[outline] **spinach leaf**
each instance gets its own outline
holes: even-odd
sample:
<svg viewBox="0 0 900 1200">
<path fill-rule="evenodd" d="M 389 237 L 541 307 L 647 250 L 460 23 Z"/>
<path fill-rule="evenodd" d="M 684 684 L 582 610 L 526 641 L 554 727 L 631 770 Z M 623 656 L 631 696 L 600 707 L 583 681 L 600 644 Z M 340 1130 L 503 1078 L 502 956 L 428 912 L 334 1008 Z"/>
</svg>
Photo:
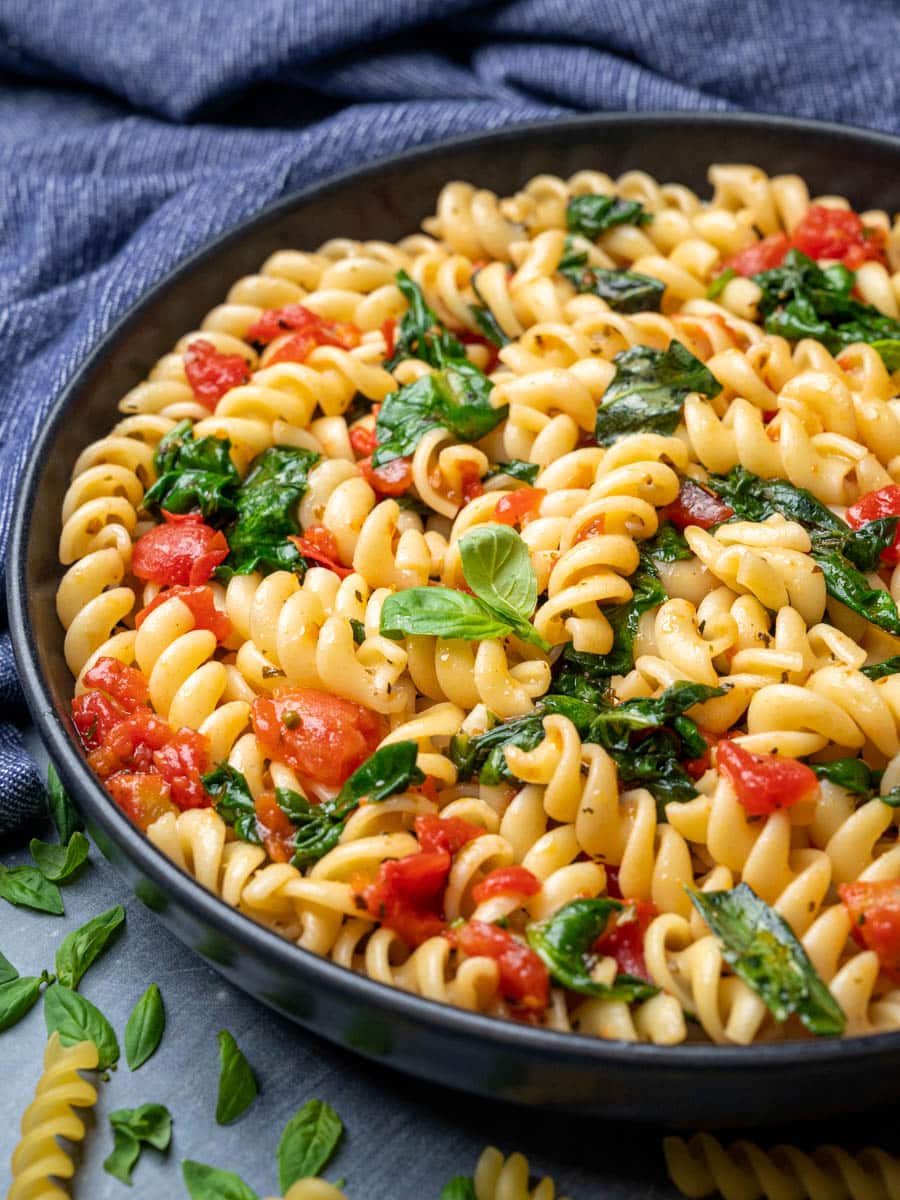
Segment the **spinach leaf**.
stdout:
<svg viewBox="0 0 900 1200">
<path fill-rule="evenodd" d="M 780 1023 L 795 1014 L 810 1032 L 817 1035 L 840 1035 L 847 1021 L 844 1013 L 816 971 L 802 946 L 785 920 L 759 897 L 747 884 L 742 883 L 728 891 L 706 892 L 688 891 L 691 901 L 718 941 L 724 958 L 738 976 L 758 994 Z"/>
<path fill-rule="evenodd" d="M 249 1064 L 229 1031 L 223 1030 L 218 1033 L 220 1070 L 215 1118 L 218 1124 L 225 1125 L 234 1122 L 249 1108 L 257 1094 L 257 1084 Z"/>
<path fill-rule="evenodd" d="M 507 476 L 524 482 L 529 485 L 533 485 L 536 480 L 540 470 L 539 464 L 527 462 L 522 460 L 515 459 L 507 462 L 498 462 L 490 469 L 484 477 L 485 480 L 492 479 L 501 476 Z"/>
<path fill-rule="evenodd" d="M 38 1000 L 43 979 L 39 977 L 20 977 L 16 976 L 0 984 L 0 1032 L 12 1027 L 27 1014 Z"/>
<path fill-rule="evenodd" d="M 879 663 L 861 667 L 861 672 L 872 680 L 877 680 L 899 672 L 900 672 L 900 655 L 890 657 Z"/>
<path fill-rule="evenodd" d="M 503 637 L 511 632 L 510 623 L 496 614 L 483 602 L 466 593 L 442 587 L 421 587 L 407 589 L 387 597 L 381 609 L 380 633 L 395 640 L 407 636 L 427 635 L 445 638 L 484 639 Z"/>
<path fill-rule="evenodd" d="M 67 845 L 57 845 L 45 843 L 35 838 L 30 841 L 29 846 L 30 852 L 38 869 L 45 878 L 52 882 L 61 882 L 73 875 L 86 860 L 89 852 L 89 842 L 83 833 L 76 831 L 72 835 Z"/>
<path fill-rule="evenodd" d="M 365 797 L 371 802 L 382 801 L 397 793 L 424 782 L 425 775 L 416 764 L 418 751 L 416 743 L 412 741 L 402 741 L 381 746 L 350 776 L 341 789 L 338 797 L 343 803 L 352 802 L 357 803 Z"/>
<path fill-rule="evenodd" d="M 120 1052 L 115 1033 L 108 1021 L 92 1003 L 74 990 L 57 983 L 49 986 L 44 996 L 44 1012 L 48 1033 L 58 1032 L 63 1046 L 70 1046 L 86 1040 L 93 1041 L 97 1047 L 99 1056 L 98 1069 L 104 1070 L 118 1061 Z"/>
<path fill-rule="evenodd" d="M 457 734 L 450 739 L 449 757 L 457 768 L 459 781 L 465 781 L 477 775 L 484 786 L 492 786 L 514 779 L 507 766 L 504 752 L 507 746 L 516 746 L 525 751 L 534 749 L 543 739 L 542 713 L 535 713 L 498 723 L 484 733 L 476 735 Z"/>
<path fill-rule="evenodd" d="M 128 1018 L 125 1034 L 125 1044 L 126 1060 L 130 1069 L 135 1072 L 155 1053 L 161 1041 L 165 1027 L 165 1013 L 161 993 L 157 984 L 151 983 L 137 1003 Z"/>
<path fill-rule="evenodd" d="M 642 204 L 638 201 L 626 200 L 610 196 L 590 194 L 577 196 L 570 199 L 567 205 L 566 216 L 567 227 L 569 232 L 583 235 L 593 241 L 613 227 L 624 224 L 644 225 L 652 221 L 652 214 L 645 212 Z"/>
<path fill-rule="evenodd" d="M 881 553 L 893 544 L 898 524 L 897 516 L 872 520 L 843 537 L 840 548 L 844 556 L 863 572 L 877 571 L 881 565 Z"/>
<path fill-rule="evenodd" d="M 887 590 L 871 587 L 863 575 L 836 549 L 819 550 L 814 540 L 811 555 L 822 569 L 828 593 L 867 620 L 892 634 L 900 634 L 900 618 L 895 601 Z"/>
<path fill-rule="evenodd" d="M 547 967 L 555 981 L 570 990 L 582 994 L 629 1002 L 650 998 L 660 990 L 647 981 L 626 973 L 618 975 L 612 985 L 595 982 L 590 971 L 601 956 L 593 952 L 592 947 L 605 930 L 611 913 L 622 911 L 625 906 L 618 899 L 602 898 L 572 900 L 546 920 L 530 925 L 526 932 L 528 942 Z"/>
<path fill-rule="evenodd" d="M 478 273 L 476 270 L 471 279 L 471 284 L 474 292 L 480 303 L 476 306 L 472 306 L 470 310 L 483 335 L 496 346 L 501 348 L 510 343 L 511 339 L 506 334 L 479 291 L 477 280 Z"/>
<path fill-rule="evenodd" d="M 439 1200 L 477 1200 L 473 1181 L 470 1177 L 457 1176 L 447 1182 L 442 1189 Z"/>
<path fill-rule="evenodd" d="M 186 420 L 178 424 L 161 439 L 154 456 L 157 480 L 145 494 L 142 506 L 151 514 L 158 515 L 161 509 L 180 514 L 199 510 L 205 519 L 216 517 L 223 522 L 236 514 L 236 495 L 241 481 L 230 455 L 231 441 L 211 436 L 194 439 L 192 421 Z"/>
<path fill-rule="evenodd" d="M 57 982 L 75 990 L 86 971 L 105 949 L 125 921 L 125 911 L 120 905 L 116 905 L 83 925 L 66 936 L 56 951 L 55 963 Z"/>
<path fill-rule="evenodd" d="M 588 266 L 588 253 L 578 254 L 570 249 L 558 265 L 558 271 L 582 294 L 588 293 L 596 295 L 605 301 L 613 311 L 628 313 L 647 311 L 660 311 L 661 303 L 665 288 L 664 282 L 654 277 L 623 269 L 611 269 Z"/>
<path fill-rule="evenodd" d="M 202 776 L 201 781 L 206 791 L 211 795 L 215 809 L 224 822 L 233 827 L 238 839 L 258 845 L 262 844 L 257 825 L 254 801 L 244 775 L 235 768 L 225 763 L 220 763 L 214 770 Z"/>
<path fill-rule="evenodd" d="M 447 362 L 466 358 L 465 348 L 460 341 L 447 330 L 427 303 L 420 288 L 409 276 L 406 271 L 400 270 L 395 276 L 397 285 L 407 302 L 408 307 L 401 319 L 395 333 L 395 352 L 383 365 L 389 372 L 402 360 L 410 358 L 420 359 L 435 368 L 442 368 Z"/>
<path fill-rule="evenodd" d="M 75 832 L 83 831 L 84 825 L 63 786 L 55 768 L 51 763 L 48 768 L 47 789 L 50 814 L 61 843 L 67 844 Z"/>
<path fill-rule="evenodd" d="M 46 879 L 35 866 L 23 866 L 8 868 L 0 864 L 0 897 L 17 906 L 24 907 L 56 915 L 63 915 L 64 909 L 61 895 L 58 885 Z"/>
<path fill-rule="evenodd" d="M 900 786 L 892 789 L 888 792 L 878 797 L 881 802 L 892 808 L 896 808 L 900 807 Z"/>
<path fill-rule="evenodd" d="M 318 1175 L 331 1159 L 343 1132 L 343 1123 L 333 1108 L 323 1101 L 311 1100 L 290 1118 L 283 1131 L 278 1146 L 279 1183 L 281 1191 L 286 1193 L 298 1180 Z"/>
<path fill-rule="evenodd" d="M 817 777 L 834 783 L 855 794 L 870 796 L 875 786 L 872 769 L 860 758 L 842 758 L 823 763 L 815 763 L 809 764 Z"/>
<path fill-rule="evenodd" d="M 537 580 L 525 542 L 512 528 L 502 525 L 478 526 L 462 537 L 459 544 L 463 573 L 473 592 L 491 611 L 507 621 L 517 636 L 546 650 L 551 649 L 529 623 L 537 602 Z"/>
<path fill-rule="evenodd" d="M 360 645 L 366 640 L 366 630 L 364 622 L 350 618 L 351 627 L 355 644 Z"/>
<path fill-rule="evenodd" d="M 236 1173 L 216 1168 L 191 1160 L 183 1160 L 182 1165 L 183 1179 L 191 1200 L 259 1200 L 258 1196 Z"/>
<path fill-rule="evenodd" d="M 147 1104 L 133 1109 L 120 1109 L 111 1113 L 109 1118 L 114 1132 L 114 1150 L 103 1163 L 104 1170 L 129 1186 L 132 1182 L 131 1173 L 139 1158 L 142 1144 L 149 1145 L 162 1152 L 170 1145 L 172 1128 L 171 1114 L 165 1106 L 158 1104 Z"/>
<path fill-rule="evenodd" d="M 609 445 L 626 434 L 649 431 L 669 436 L 674 432 L 680 420 L 684 400 L 689 393 L 698 392 L 712 398 L 719 394 L 721 386 L 705 365 L 677 340 L 673 340 L 665 352 L 639 344 L 615 355 L 616 374 L 603 396 L 597 414 L 595 438 L 599 445 Z"/>
<path fill-rule="evenodd" d="M 737 276 L 735 269 L 729 267 L 719 273 L 710 284 L 706 293 L 706 299 L 711 300 L 716 300 L 721 294 L 729 282 Z"/>
<path fill-rule="evenodd" d="M 656 534 L 641 545 L 641 556 L 655 562 L 670 562 L 689 559 L 693 557 L 692 553 L 682 532 L 670 522 L 663 522 L 659 527 Z"/>
</svg>

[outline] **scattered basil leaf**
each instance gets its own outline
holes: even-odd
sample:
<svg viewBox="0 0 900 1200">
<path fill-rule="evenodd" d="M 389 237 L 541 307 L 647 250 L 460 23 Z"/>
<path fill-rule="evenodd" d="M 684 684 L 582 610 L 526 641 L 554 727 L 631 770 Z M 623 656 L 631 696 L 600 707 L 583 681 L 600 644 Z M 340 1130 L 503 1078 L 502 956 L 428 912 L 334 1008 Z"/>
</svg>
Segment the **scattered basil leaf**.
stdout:
<svg viewBox="0 0 900 1200">
<path fill-rule="evenodd" d="M 125 1129 L 115 1128 L 114 1133 L 114 1145 L 113 1150 L 102 1163 L 103 1169 L 109 1174 L 128 1186 L 132 1186 L 132 1172 L 138 1161 L 141 1149 L 139 1142 Z"/>
<path fill-rule="evenodd" d="M 153 457 L 158 479 L 143 496 L 143 508 L 155 516 L 162 510 L 182 514 L 199 510 L 206 521 L 216 517 L 221 522 L 236 516 L 236 497 L 241 481 L 230 455 L 231 444 L 228 439 L 211 436 L 195 439 L 193 435 L 193 423 L 187 419 L 174 426 L 161 440 Z"/>
<path fill-rule="evenodd" d="M 257 1094 L 257 1084 L 249 1064 L 229 1031 L 223 1030 L 218 1034 L 220 1067 L 217 1104 L 215 1117 L 218 1124 L 223 1125 L 229 1124 L 238 1119 L 252 1103 Z"/>
<path fill-rule="evenodd" d="M 120 1109 L 110 1113 L 109 1119 L 114 1129 L 127 1131 L 136 1141 L 149 1145 L 160 1151 L 164 1151 L 170 1145 L 172 1129 L 172 1117 L 165 1105 L 150 1103 L 131 1109 Z"/>
<path fill-rule="evenodd" d="M 331 1106 L 321 1100 L 311 1100 L 289 1119 L 282 1133 L 277 1150 L 280 1189 L 285 1193 L 298 1180 L 318 1175 L 332 1158 L 343 1131 L 343 1122 Z"/>
<path fill-rule="evenodd" d="M 55 767 L 51 763 L 48 768 L 47 784 L 48 802 L 51 817 L 61 843 L 66 845 L 71 839 L 73 834 L 84 830 L 83 822 L 63 786 Z"/>
<path fill-rule="evenodd" d="M 63 1045 L 68 1046 L 87 1040 L 93 1041 L 97 1047 L 99 1056 L 98 1069 L 103 1071 L 118 1061 L 120 1051 L 115 1033 L 104 1015 L 87 999 L 69 988 L 57 983 L 47 988 L 44 997 L 44 1012 L 48 1033 L 58 1032 Z"/>
<path fill-rule="evenodd" d="M 852 793 L 867 796 L 871 795 L 875 787 L 872 769 L 861 758 L 841 758 L 830 762 L 809 764 L 817 778 L 828 780 Z"/>
<path fill-rule="evenodd" d="M 725 960 L 745 983 L 758 994 L 780 1023 L 795 1014 L 810 1032 L 817 1035 L 839 1035 L 844 1031 L 846 1016 L 811 963 L 805 950 L 785 920 L 759 897 L 745 882 L 727 891 L 701 892 L 688 890 L 691 901 L 719 943 Z"/>
<path fill-rule="evenodd" d="M 238 839 L 261 846 L 262 840 L 258 831 L 254 801 L 245 777 L 240 771 L 226 763 L 220 763 L 213 771 L 201 776 L 201 783 L 211 797 L 216 811 L 226 824 L 232 826 Z"/>
<path fill-rule="evenodd" d="M 519 480 L 529 485 L 534 485 L 540 470 L 540 465 L 522 460 L 514 459 L 509 461 L 496 463 L 484 476 L 485 480 L 505 476 Z"/>
<path fill-rule="evenodd" d="M 165 1029 L 165 1012 L 160 990 L 157 984 L 151 983 L 137 1003 L 128 1018 L 125 1033 L 125 1048 L 126 1060 L 130 1069 L 135 1072 L 154 1054 L 160 1043 Z"/>
<path fill-rule="evenodd" d="M 719 273 L 710 284 L 706 293 L 706 299 L 711 300 L 716 300 L 725 289 L 728 283 L 733 279 L 737 277 L 737 273 L 734 268 L 729 267 Z"/>
<path fill-rule="evenodd" d="M 644 225 L 652 221 L 652 214 L 646 212 L 640 202 L 602 195 L 590 194 L 575 196 L 569 200 L 566 210 L 567 229 L 571 233 L 580 234 L 593 241 L 613 227 L 624 224 Z"/>
<path fill-rule="evenodd" d="M 0 1032 L 12 1027 L 27 1014 L 39 998 L 42 979 L 38 977 L 14 977 L 0 984 Z"/>
<path fill-rule="evenodd" d="M 513 529 L 504 525 L 483 525 L 475 528 L 460 539 L 459 548 L 463 572 L 467 583 L 477 597 L 495 613 L 508 621 L 517 636 L 546 650 L 551 649 L 529 623 L 537 602 L 537 581 L 526 543 Z"/>
<path fill-rule="evenodd" d="M 44 878 L 38 868 L 31 866 L 23 866 L 8 868 L 0 864 L 0 897 L 17 906 L 25 907 L 55 915 L 63 915 L 64 909 L 61 895 L 58 885 Z"/>
<path fill-rule="evenodd" d="M 624 313 L 633 313 L 645 311 L 659 311 L 666 285 L 663 281 L 651 276 L 624 269 L 611 269 L 589 266 L 587 252 L 579 254 L 569 247 L 557 269 L 576 289 L 579 294 L 594 294 L 604 300 L 612 311 Z"/>
<path fill-rule="evenodd" d="M 442 587 L 420 587 L 402 590 L 387 597 L 382 607 L 380 629 L 382 635 L 393 639 L 423 635 L 445 638 L 484 639 L 503 637 L 510 633 L 510 624 L 496 615 L 482 601 L 466 593 Z"/>
<path fill-rule="evenodd" d="M 440 1200 L 477 1200 L 474 1184 L 471 1178 L 458 1176 L 449 1181 L 443 1188 L 440 1195 Z"/>
<path fill-rule="evenodd" d="M 0 986 L 20 977 L 17 970 L 1 952 L 0 955 Z"/>
<path fill-rule="evenodd" d="M 900 656 L 892 656 L 882 662 L 862 667 L 861 672 L 872 680 L 877 680 L 899 672 L 900 672 Z"/>
<path fill-rule="evenodd" d="M 125 920 L 125 912 L 121 906 L 116 905 L 67 935 L 57 949 L 55 960 L 57 981 L 66 987 L 76 989 L 85 972 L 102 952 Z"/>
<path fill-rule="evenodd" d="M 384 364 L 385 369 L 391 371 L 402 359 L 417 358 L 436 368 L 441 368 L 448 362 L 466 358 L 464 345 L 448 331 L 427 303 L 419 286 L 411 279 L 406 271 L 400 270 L 395 277 L 397 285 L 407 302 L 408 307 L 395 330 L 394 353 Z"/>
<path fill-rule="evenodd" d="M 29 845 L 30 852 L 38 869 L 45 878 L 52 882 L 61 882 L 67 879 L 86 861 L 89 851 L 89 842 L 83 833 L 75 831 L 72 835 L 67 845 L 57 845 L 45 843 L 36 838 L 32 839 Z"/>
<path fill-rule="evenodd" d="M 182 1175 L 191 1200 L 259 1200 L 258 1195 L 234 1173 L 216 1168 L 191 1160 L 183 1160 L 182 1165 Z"/>
</svg>

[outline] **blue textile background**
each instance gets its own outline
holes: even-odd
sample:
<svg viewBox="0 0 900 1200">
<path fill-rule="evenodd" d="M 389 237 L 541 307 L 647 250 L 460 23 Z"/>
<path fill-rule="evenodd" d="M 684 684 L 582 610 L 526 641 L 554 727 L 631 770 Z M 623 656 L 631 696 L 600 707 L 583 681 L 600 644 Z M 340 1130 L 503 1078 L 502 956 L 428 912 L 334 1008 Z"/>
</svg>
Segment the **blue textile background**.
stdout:
<svg viewBox="0 0 900 1200">
<path fill-rule="evenodd" d="M 900 132 L 900 11 L 895 0 L 820 0 L 800 7 L 792 0 L 560 0 L 243 0 L 210 5 L 199 0 L 49 0 L 0 0 L 0 505 L 0 564 L 4 560 L 14 486 L 30 444 L 67 375 L 124 309 L 190 250 L 283 193 L 338 170 L 435 139 L 573 111 L 738 108 L 830 119 Z M 0 634 L 0 835 L 27 819 L 42 805 L 42 787 L 15 728 L 27 719 L 6 632 Z"/>
</svg>

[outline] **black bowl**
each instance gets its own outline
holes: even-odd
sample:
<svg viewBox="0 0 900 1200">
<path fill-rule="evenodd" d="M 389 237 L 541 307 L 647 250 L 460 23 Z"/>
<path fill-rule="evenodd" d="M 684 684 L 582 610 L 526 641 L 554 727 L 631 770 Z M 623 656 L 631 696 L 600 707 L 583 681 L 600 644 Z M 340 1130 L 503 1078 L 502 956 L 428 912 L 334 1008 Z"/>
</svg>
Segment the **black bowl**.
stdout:
<svg viewBox="0 0 900 1200">
<path fill-rule="evenodd" d="M 691 1124 L 755 1124 L 771 1118 L 815 1117 L 884 1101 L 900 1092 L 900 1033 L 734 1048 L 695 1044 L 671 1048 L 627 1044 L 539 1030 L 454 1009 L 370 981 L 290 944 L 227 906 L 168 861 L 112 803 L 85 763 L 66 715 L 72 682 L 63 658 L 63 633 L 55 617 L 54 595 L 61 572 L 57 559 L 58 513 L 76 456 L 87 443 L 105 435 L 117 418 L 116 402 L 177 339 L 223 298 L 230 284 L 281 246 L 312 248 L 332 236 L 394 240 L 416 230 L 446 180 L 460 178 L 508 195 L 537 172 L 567 175 L 588 166 L 616 174 L 635 167 L 704 192 L 709 162 L 753 162 L 771 173 L 798 172 L 814 191 L 846 194 L 856 206 L 900 210 L 900 139 L 846 128 L 767 117 L 618 114 L 521 127 L 437 145 L 356 171 L 283 200 L 191 257 L 126 314 L 65 388 L 32 455 L 18 498 L 10 550 L 8 593 L 12 636 L 28 702 L 38 729 L 100 847 L 164 924 L 239 987 L 328 1039 L 435 1082 L 508 1100 L 593 1114 Z"/>
</svg>

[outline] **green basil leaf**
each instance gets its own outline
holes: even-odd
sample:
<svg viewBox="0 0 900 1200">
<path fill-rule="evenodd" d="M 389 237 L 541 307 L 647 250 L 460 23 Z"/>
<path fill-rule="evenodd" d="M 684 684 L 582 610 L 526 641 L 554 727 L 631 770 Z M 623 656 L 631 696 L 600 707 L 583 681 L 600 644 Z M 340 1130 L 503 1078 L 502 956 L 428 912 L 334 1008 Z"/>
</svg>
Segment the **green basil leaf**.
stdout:
<svg viewBox="0 0 900 1200">
<path fill-rule="evenodd" d="M 747 884 L 742 883 L 728 891 L 708 892 L 688 891 L 691 901 L 719 943 L 725 960 L 745 983 L 758 994 L 780 1023 L 795 1014 L 810 1032 L 817 1035 L 840 1035 L 847 1021 L 844 1013 L 811 963 L 806 952 L 785 920 L 754 893 Z"/>
<path fill-rule="evenodd" d="M 231 445 L 229 439 L 212 436 L 196 439 L 193 435 L 193 422 L 184 419 L 161 439 L 154 456 L 157 479 L 144 495 L 143 508 L 155 516 L 162 510 L 181 514 L 199 510 L 205 520 L 218 519 L 218 524 L 235 516 L 237 492 L 241 481 L 230 455 Z"/>
<path fill-rule="evenodd" d="M 259 1200 L 258 1195 L 234 1173 L 209 1166 L 193 1160 L 183 1160 L 182 1165 L 182 1175 L 191 1200 Z"/>
<path fill-rule="evenodd" d="M 103 1169 L 112 1176 L 128 1186 L 132 1186 L 132 1172 L 138 1161 L 141 1149 L 139 1142 L 126 1130 L 117 1128 L 114 1132 L 114 1149 L 103 1162 Z"/>
<path fill-rule="evenodd" d="M 705 365 L 677 340 L 673 340 L 665 352 L 641 345 L 635 346 L 615 356 L 616 374 L 603 396 L 597 414 L 595 437 L 598 445 L 609 445 L 626 434 L 648 431 L 666 435 L 673 434 L 680 420 L 684 400 L 689 393 L 698 392 L 712 398 L 719 394 L 721 386 Z"/>
<path fill-rule="evenodd" d="M 347 779 L 337 798 L 337 803 L 344 804 L 350 802 L 356 805 L 360 799 L 366 798 L 371 802 L 381 801 L 414 785 L 424 783 L 424 774 L 416 765 L 418 750 L 417 744 L 412 741 L 403 741 L 381 746 Z"/>
<path fill-rule="evenodd" d="M 843 555 L 862 571 L 871 572 L 880 569 L 882 552 L 893 544 L 898 524 L 898 517 L 877 518 L 868 522 L 858 529 L 852 531 L 842 539 L 841 548 Z"/>
<path fill-rule="evenodd" d="M 27 1014 L 39 998 L 42 979 L 37 977 L 15 977 L 0 984 L 0 1032 L 13 1026 Z"/>
<path fill-rule="evenodd" d="M 531 924 L 526 931 L 527 941 L 547 967 L 554 980 L 570 990 L 580 994 L 620 1000 L 627 1002 L 649 998 L 660 990 L 651 983 L 627 974 L 619 974 L 612 985 L 598 983 L 591 978 L 590 970 L 600 956 L 593 953 L 592 947 L 605 930 L 611 913 L 623 911 L 625 906 L 619 900 L 604 897 L 571 901 L 546 920 Z"/>
<path fill-rule="evenodd" d="M 160 1043 L 165 1029 L 165 1012 L 159 986 L 152 982 L 137 1003 L 129 1016 L 125 1032 L 125 1046 L 126 1060 L 130 1069 L 135 1072 L 154 1054 Z"/>
<path fill-rule="evenodd" d="M 81 819 L 64 788 L 55 768 L 52 763 L 48 766 L 47 789 L 50 814 L 62 844 L 67 844 L 75 832 L 83 831 L 84 827 Z"/>
<path fill-rule="evenodd" d="M 0 955 L 0 985 L 7 983 L 19 978 L 19 973 L 17 970 L 1 952 Z"/>
<path fill-rule="evenodd" d="M 384 364 L 385 369 L 391 371 L 402 359 L 417 358 L 436 368 L 441 368 L 449 361 L 466 359 L 465 347 L 447 330 L 427 303 L 420 288 L 409 276 L 406 271 L 401 270 L 395 275 L 396 282 L 408 305 L 395 332 L 395 352 Z"/>
<path fill-rule="evenodd" d="M 870 585 L 863 574 L 850 564 L 838 550 L 823 551 L 818 549 L 814 540 L 811 555 L 822 569 L 825 579 L 826 589 L 829 594 L 872 623 L 893 634 L 900 635 L 900 615 L 890 592 Z"/>
<path fill-rule="evenodd" d="M 212 798 L 215 809 L 224 822 L 233 827 L 236 835 L 241 840 L 258 845 L 262 844 L 257 824 L 254 801 L 245 777 L 240 771 L 226 763 L 219 763 L 213 771 L 201 776 L 202 785 Z"/>
<path fill-rule="evenodd" d="M 89 851 L 89 842 L 83 833 L 75 831 L 67 845 L 57 845 L 45 843 L 36 838 L 31 840 L 29 847 L 33 859 L 44 878 L 53 882 L 60 882 L 67 879 L 86 861 Z"/>
<path fill-rule="evenodd" d="M 464 575 L 468 584 L 479 598 L 498 614 L 512 621 L 530 618 L 537 603 L 537 581 L 528 550 L 522 538 L 510 527 L 503 525 L 481 525 L 465 534 L 459 542 L 460 556 Z"/>
<path fill-rule="evenodd" d="M 160 1151 L 164 1151 L 170 1145 L 172 1129 L 172 1117 L 165 1105 L 150 1103 L 131 1109 L 119 1109 L 110 1114 L 109 1119 L 114 1129 L 124 1131 L 137 1141 L 151 1146 Z"/>
<path fill-rule="evenodd" d="M 651 276 L 624 269 L 612 269 L 588 266 L 587 254 L 580 255 L 570 254 L 559 264 L 558 271 L 572 283 L 580 294 L 593 294 L 603 299 L 613 311 L 624 313 L 659 311 L 666 285 L 663 281 Z"/>
<path fill-rule="evenodd" d="M 899 672 L 900 672 L 900 655 L 890 657 L 882 662 L 862 667 L 861 672 L 872 680 L 877 680 Z"/>
<path fill-rule="evenodd" d="M 216 1122 L 221 1125 L 229 1124 L 238 1119 L 252 1103 L 257 1094 L 257 1084 L 249 1064 L 229 1031 L 223 1029 L 218 1035 L 219 1047 L 220 1071 L 216 1112 Z"/>
<path fill-rule="evenodd" d="M 419 587 L 404 590 L 387 597 L 382 607 L 380 629 L 381 635 L 396 639 L 408 636 L 427 635 L 450 639 L 487 639 L 503 637 L 511 632 L 511 623 L 502 619 L 480 600 L 463 592 L 441 587 Z"/>
<path fill-rule="evenodd" d="M 898 335 L 887 339 L 876 339 L 870 343 L 883 360 L 886 369 L 890 374 L 900 370 L 900 330 Z"/>
<path fill-rule="evenodd" d="M 0 864 L 0 897 L 15 905 L 61 916 L 64 910 L 61 894 L 58 886 L 46 879 L 36 867 L 26 866 L 8 868 Z"/>
<path fill-rule="evenodd" d="M 711 300 L 716 300 L 725 289 L 728 283 L 733 279 L 737 277 L 737 273 L 734 269 L 729 267 L 719 273 L 711 283 L 708 288 L 706 294 L 706 299 Z"/>
<path fill-rule="evenodd" d="M 509 461 L 496 463 L 487 473 L 484 477 L 485 480 L 505 476 L 522 481 L 529 485 L 534 485 L 540 470 L 540 465 L 522 460 L 514 459 Z"/>
<path fill-rule="evenodd" d="M 48 1033 L 58 1032 L 63 1045 L 68 1046 L 87 1040 L 93 1041 L 97 1047 L 99 1056 L 98 1069 L 103 1070 L 117 1062 L 119 1057 L 119 1046 L 112 1027 L 100 1011 L 89 1001 L 78 993 L 60 984 L 53 984 L 46 990 L 44 998 L 44 1012 Z"/>
<path fill-rule="evenodd" d="M 311 1100 L 290 1118 L 282 1133 L 277 1150 L 280 1189 L 285 1193 L 298 1180 L 319 1175 L 333 1156 L 343 1131 L 343 1123 L 333 1108 L 323 1101 Z"/>
<path fill-rule="evenodd" d="M 471 1178 L 457 1176 L 446 1184 L 440 1193 L 440 1200 L 477 1200 L 474 1184 Z"/>
<path fill-rule="evenodd" d="M 873 771 L 863 760 L 858 758 L 841 758 L 830 762 L 809 764 L 817 777 L 832 782 L 850 792 L 866 796 L 871 795 L 874 788 Z"/>
<path fill-rule="evenodd" d="M 125 921 L 125 909 L 117 905 L 89 921 L 84 925 L 68 934 L 57 949 L 55 961 L 57 981 L 68 988 L 76 989 L 85 972 L 104 950 L 113 936 Z"/>
<path fill-rule="evenodd" d="M 357 645 L 361 645 L 366 639 L 366 631 L 365 624 L 358 620 L 351 618 L 350 622 L 353 634 L 354 641 Z"/>
<path fill-rule="evenodd" d="M 896 808 L 900 807 L 900 787 L 897 787 L 878 797 L 881 802 L 892 808 Z"/>
<path fill-rule="evenodd" d="M 610 196 L 589 194 L 576 196 L 569 200 L 566 211 L 567 228 L 569 232 L 583 235 L 593 241 L 613 227 L 624 224 L 646 224 L 652 220 L 652 214 L 646 212 L 640 202 Z"/>
</svg>

